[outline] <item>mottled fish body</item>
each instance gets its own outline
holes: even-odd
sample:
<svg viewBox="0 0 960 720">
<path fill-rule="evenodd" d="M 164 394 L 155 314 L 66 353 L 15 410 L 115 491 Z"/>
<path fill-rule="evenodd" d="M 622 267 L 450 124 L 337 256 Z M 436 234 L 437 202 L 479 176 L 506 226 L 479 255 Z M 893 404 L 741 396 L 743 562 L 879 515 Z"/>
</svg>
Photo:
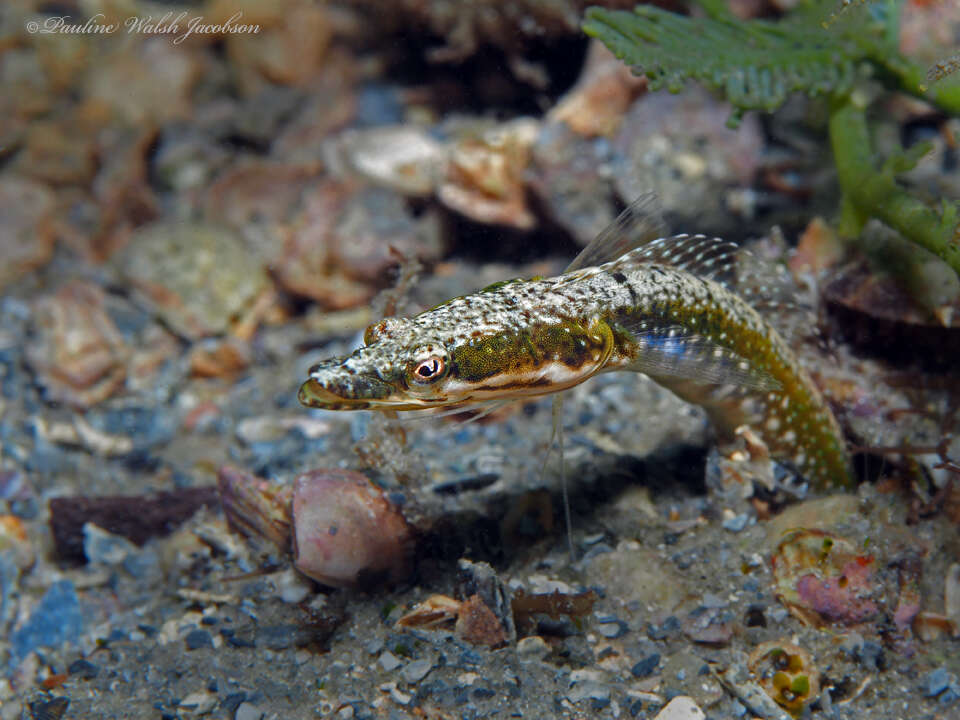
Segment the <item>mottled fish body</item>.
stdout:
<svg viewBox="0 0 960 720">
<path fill-rule="evenodd" d="M 684 399 L 704 407 L 721 435 L 729 438 L 736 427 L 747 423 L 759 433 L 775 457 L 791 463 L 815 485 L 849 485 L 852 480 L 842 433 L 830 409 L 782 336 L 729 286 L 735 246 L 715 238 L 681 235 L 646 242 L 610 261 L 597 263 L 609 249 L 628 247 L 642 219 L 635 205 L 577 258 L 571 271 L 555 277 L 508 281 L 450 301 L 410 318 L 387 318 L 367 329 L 364 346 L 345 358 L 334 358 L 313 367 L 298 396 L 304 405 L 334 409 L 414 410 L 450 407 L 552 393 L 572 387 L 601 372 L 624 370 L 643 372 Z"/>
</svg>

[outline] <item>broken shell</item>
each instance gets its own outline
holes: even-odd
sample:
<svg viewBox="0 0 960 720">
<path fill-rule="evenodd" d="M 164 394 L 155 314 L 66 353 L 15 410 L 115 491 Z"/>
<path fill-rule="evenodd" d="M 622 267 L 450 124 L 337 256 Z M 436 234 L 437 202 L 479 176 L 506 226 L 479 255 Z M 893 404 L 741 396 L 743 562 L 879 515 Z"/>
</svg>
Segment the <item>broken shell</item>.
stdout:
<svg viewBox="0 0 960 720">
<path fill-rule="evenodd" d="M 0 214 L 4 219 L 4 232 L 0 234 L 0 254 L 3 258 L 0 268 L 0 289 L 25 274 L 45 264 L 53 254 L 54 235 L 51 229 L 54 195 L 45 185 L 7 174 L 0 182 Z"/>
<path fill-rule="evenodd" d="M 525 173 L 530 160 L 532 146 L 539 132 L 539 122 L 529 118 L 520 118 L 481 133 L 478 137 L 466 137 L 455 143 L 452 149 L 446 178 L 439 189 L 438 197 L 447 206 L 478 222 L 508 225 L 522 229 L 532 229 L 536 220 L 526 205 Z"/>
<path fill-rule="evenodd" d="M 758 645 L 750 655 L 748 667 L 757 679 L 765 692 L 779 705 L 796 717 L 802 713 L 804 707 L 816 700 L 820 692 L 819 673 L 815 667 L 809 653 L 797 645 L 782 641 L 770 641 Z"/>
<path fill-rule="evenodd" d="M 396 629 L 413 628 L 432 628 L 456 620 L 460 612 L 461 602 L 449 596 L 435 594 L 415 606 L 395 623 Z"/>
<path fill-rule="evenodd" d="M 230 528 L 248 537 L 268 540 L 283 550 L 289 550 L 291 537 L 291 503 L 292 489 L 288 486 L 279 486 L 230 466 L 223 466 L 217 472 L 217 483 L 225 516 Z"/>
<path fill-rule="evenodd" d="M 367 586 L 381 580 L 398 581 L 406 577 L 411 570 L 412 532 L 400 512 L 387 499 L 382 491 L 360 473 L 337 469 L 309 471 L 296 478 L 293 494 L 293 512 L 295 567 L 306 575 L 330 586 Z"/>
<path fill-rule="evenodd" d="M 129 351 L 113 321 L 105 310 L 105 295 L 98 286 L 81 282 L 73 282 L 63 287 L 54 295 L 41 298 L 33 307 L 32 319 L 36 337 L 26 348 L 27 359 L 46 391 L 47 399 L 65 402 L 77 408 L 87 408 L 107 398 L 123 386 L 126 376 L 126 362 Z"/>
<path fill-rule="evenodd" d="M 447 149 L 424 130 L 413 126 L 397 126 L 348 131 L 341 136 L 344 155 L 354 171 L 368 179 L 410 196 L 426 196 L 433 192 L 446 167 Z"/>
<path fill-rule="evenodd" d="M 35 559 L 35 551 L 22 521 L 18 517 L 11 515 L 0 515 L 0 553 L 10 552 L 15 565 L 21 570 L 25 570 L 33 566 Z"/>
<path fill-rule="evenodd" d="M 872 555 L 858 554 L 852 544 L 844 538 L 820 530 L 799 529 L 789 532 L 779 544 L 771 560 L 776 594 L 792 613 L 806 625 L 821 626 L 830 622 L 853 624 L 865 621 L 877 613 L 878 607 L 871 597 L 875 592 L 872 575 L 875 560 Z"/>
<path fill-rule="evenodd" d="M 148 305 L 176 332 L 191 339 L 225 332 L 267 286 L 267 277 L 258 260 L 253 257 L 239 235 L 224 227 L 195 223 L 155 222 L 141 227 L 133 234 L 128 245 L 116 255 L 116 261 L 122 275 L 134 288 L 138 296 Z"/>
<path fill-rule="evenodd" d="M 646 87 L 646 78 L 635 74 L 597 39 L 590 44 L 582 73 L 573 88 L 565 94 L 547 115 L 549 122 L 563 122 L 580 135 L 589 137 L 600 136 L 609 136 L 617 130 L 630 104 Z"/>
</svg>

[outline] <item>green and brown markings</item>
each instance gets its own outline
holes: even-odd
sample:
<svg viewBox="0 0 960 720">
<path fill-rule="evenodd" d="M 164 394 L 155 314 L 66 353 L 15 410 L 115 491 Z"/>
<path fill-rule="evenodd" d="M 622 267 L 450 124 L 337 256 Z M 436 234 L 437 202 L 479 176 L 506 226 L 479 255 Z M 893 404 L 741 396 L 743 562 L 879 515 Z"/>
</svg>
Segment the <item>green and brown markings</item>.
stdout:
<svg viewBox="0 0 960 720">
<path fill-rule="evenodd" d="M 643 372 L 681 397 L 704 407 L 723 437 L 744 423 L 756 429 L 776 458 L 793 463 L 808 479 L 819 485 L 849 485 L 853 482 L 841 430 L 823 398 L 783 338 L 733 289 L 735 245 L 713 238 L 684 235 L 654 239 L 644 201 L 638 201 L 580 254 L 567 272 L 557 277 L 507 281 L 452 300 L 411 318 L 387 318 L 369 327 L 364 337 L 365 345 L 348 356 L 315 364 L 299 393 L 300 401 L 307 406 L 334 409 L 415 410 L 456 407 L 559 392 L 602 372 L 624 370 Z"/>
</svg>

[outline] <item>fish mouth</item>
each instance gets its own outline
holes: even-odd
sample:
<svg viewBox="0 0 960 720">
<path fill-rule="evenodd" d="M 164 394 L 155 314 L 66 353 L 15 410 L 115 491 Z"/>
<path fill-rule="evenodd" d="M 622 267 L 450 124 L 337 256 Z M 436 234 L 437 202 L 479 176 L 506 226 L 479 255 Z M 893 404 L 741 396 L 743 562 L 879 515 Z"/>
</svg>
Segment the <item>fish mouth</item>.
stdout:
<svg viewBox="0 0 960 720">
<path fill-rule="evenodd" d="M 390 385 L 376 378 L 360 376 L 352 376 L 349 382 L 332 387 L 314 378 L 310 378 L 302 384 L 298 392 L 298 401 L 308 407 L 336 410 L 360 410 L 388 404 L 388 399 L 394 392 Z"/>
</svg>

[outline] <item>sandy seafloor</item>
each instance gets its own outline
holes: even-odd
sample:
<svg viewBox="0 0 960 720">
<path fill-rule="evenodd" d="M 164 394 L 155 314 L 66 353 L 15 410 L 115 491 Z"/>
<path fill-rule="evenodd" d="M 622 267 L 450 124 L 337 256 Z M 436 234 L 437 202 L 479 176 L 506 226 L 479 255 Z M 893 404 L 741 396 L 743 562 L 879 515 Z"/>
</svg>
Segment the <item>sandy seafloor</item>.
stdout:
<svg viewBox="0 0 960 720">
<path fill-rule="evenodd" d="M 710 719 L 788 716 L 753 693 L 745 673 L 759 647 L 796 646 L 805 678 L 819 678 L 819 694 L 798 716 L 828 720 L 960 718 L 960 493 L 958 481 L 956 326 L 939 327 L 887 285 L 839 320 L 820 307 L 821 340 L 801 331 L 792 339 L 853 444 L 875 448 L 856 455 L 858 488 L 814 490 L 768 465 L 724 465 L 705 415 L 638 374 L 607 374 L 567 392 L 563 417 L 573 553 L 567 545 L 557 453 L 545 463 L 552 428 L 549 398 L 508 409 L 476 423 L 457 417 L 391 424 L 375 414 L 306 410 L 295 396 L 313 362 L 350 351 L 390 304 L 409 314 L 506 278 L 556 273 L 624 204 L 655 188 L 673 230 L 768 238 L 757 254 L 784 264 L 803 237 L 817 267 L 797 270 L 786 292 L 816 304 L 832 276 L 877 289 L 864 263 L 832 255 L 830 226 L 839 196 L 823 128 L 824 106 L 795 97 L 771 117 L 748 114 L 737 133 L 725 128 L 729 107 L 692 85 L 681 96 L 650 92 L 576 28 L 584 4 L 529 1 L 487 5 L 405 2 L 381 17 L 370 2 L 25 2 L 0 7 L 0 662 L 0 720 L 215 718 L 222 720 L 337 718 L 655 718 L 673 697 L 689 695 Z M 224 466 L 287 488 L 306 470 L 348 469 L 364 473 L 412 527 L 411 559 L 390 566 L 395 582 L 335 590 L 294 571 L 289 551 L 230 531 L 214 488 Z M 437 594 L 463 601 L 461 559 L 492 566 L 501 591 L 597 598 L 583 613 L 527 616 L 496 650 L 471 640 L 452 623 L 410 630 L 396 626 L 403 614 Z M 62 14 L 140 16 L 180 8 L 222 19 L 238 8 L 264 27 L 262 36 L 216 35 L 181 43 L 140 33 L 104 37 L 31 34 L 26 22 Z M 904 181 L 925 197 L 960 195 L 954 136 L 960 124 L 895 96 L 873 118 L 879 150 L 927 138 L 934 150 Z M 944 4 L 916 4 L 903 28 L 903 52 L 948 52 L 960 21 Z M 841 581 L 824 555 L 791 563 L 777 546 L 797 528 L 846 550 L 855 563 Z M 807 572 L 834 578 L 819 596 L 821 620 L 787 606 Z M 110 532 L 82 522 L 101 497 L 122 497 Z M 199 499 L 207 509 L 179 516 L 172 509 Z M 743 14 L 773 12 L 765 3 L 738 3 Z"/>
</svg>

